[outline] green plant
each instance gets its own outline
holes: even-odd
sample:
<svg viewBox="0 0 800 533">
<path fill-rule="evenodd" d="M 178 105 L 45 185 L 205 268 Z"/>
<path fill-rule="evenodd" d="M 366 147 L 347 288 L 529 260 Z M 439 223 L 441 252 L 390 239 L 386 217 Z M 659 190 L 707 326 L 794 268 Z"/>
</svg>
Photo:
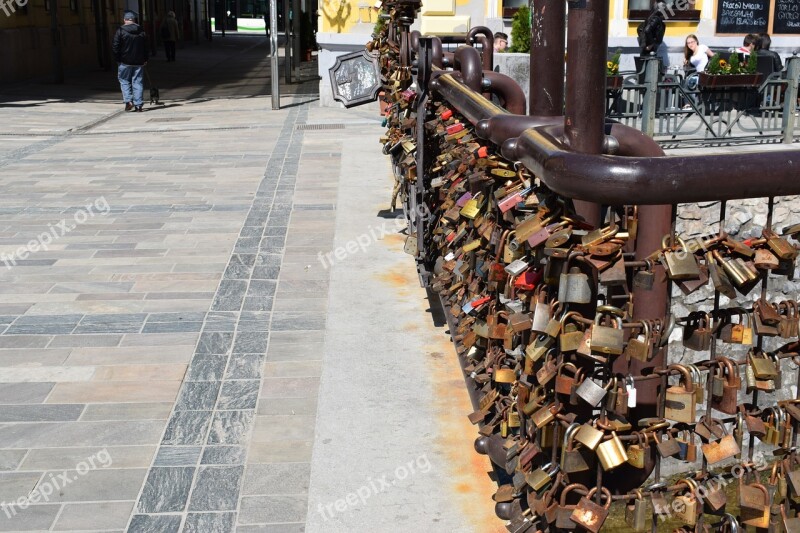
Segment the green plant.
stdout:
<svg viewBox="0 0 800 533">
<path fill-rule="evenodd" d="M 749 56 L 747 63 L 742 68 L 742 72 L 745 73 L 752 74 L 756 73 L 757 69 L 757 54 L 754 50 Z"/>
<path fill-rule="evenodd" d="M 511 45 L 508 52 L 523 53 L 530 53 L 530 39 L 531 29 L 530 12 L 528 7 L 523 6 L 515 13 L 512 20 Z"/>
<path fill-rule="evenodd" d="M 377 37 L 381 36 L 384 29 L 386 25 L 386 20 L 379 15 L 377 19 L 374 26 L 372 35 L 377 38 Z"/>
<path fill-rule="evenodd" d="M 725 63 L 717 52 L 710 60 L 706 68 L 706 72 L 713 75 L 724 74 L 724 65 Z"/>
<path fill-rule="evenodd" d="M 729 60 L 729 66 L 727 70 L 727 74 L 738 74 L 740 71 L 740 66 L 739 57 L 738 53 L 732 53 Z"/>
<path fill-rule="evenodd" d="M 621 55 L 622 49 L 617 49 L 617 50 L 610 60 L 606 64 L 606 72 L 607 76 L 613 76 L 618 74 L 619 70 L 619 63 Z"/>
</svg>

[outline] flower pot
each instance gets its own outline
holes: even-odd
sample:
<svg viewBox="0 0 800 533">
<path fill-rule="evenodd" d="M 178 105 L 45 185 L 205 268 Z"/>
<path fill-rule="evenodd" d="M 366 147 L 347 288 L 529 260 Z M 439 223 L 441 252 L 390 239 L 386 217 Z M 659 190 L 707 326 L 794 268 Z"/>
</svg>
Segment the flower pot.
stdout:
<svg viewBox="0 0 800 533">
<path fill-rule="evenodd" d="M 623 84 L 623 77 L 620 75 L 607 75 L 606 80 L 606 89 L 611 90 L 620 89 Z"/>
<path fill-rule="evenodd" d="M 760 85 L 762 73 L 748 74 L 730 74 L 712 75 L 705 72 L 699 72 L 699 86 L 706 88 L 739 87 L 754 87 Z"/>
</svg>

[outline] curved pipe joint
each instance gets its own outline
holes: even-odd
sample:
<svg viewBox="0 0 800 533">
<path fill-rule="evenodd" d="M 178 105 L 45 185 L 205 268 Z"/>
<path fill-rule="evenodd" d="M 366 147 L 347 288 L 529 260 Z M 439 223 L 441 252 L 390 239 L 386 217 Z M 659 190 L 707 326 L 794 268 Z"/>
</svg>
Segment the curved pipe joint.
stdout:
<svg viewBox="0 0 800 533">
<path fill-rule="evenodd" d="M 510 113 L 516 115 L 524 115 L 526 111 L 526 100 L 524 92 L 514 80 L 508 76 L 491 71 L 483 71 L 484 81 L 483 87 L 493 94 L 497 95 L 504 103 L 505 109 Z"/>
<path fill-rule="evenodd" d="M 419 38 L 421 37 L 421 33 L 417 30 L 415 30 L 410 32 L 409 36 L 410 38 L 411 50 L 418 54 L 419 48 Z"/>
<path fill-rule="evenodd" d="M 467 45 L 474 46 L 477 41 L 481 46 L 481 50 L 483 69 L 489 71 L 493 70 L 494 36 L 492 32 L 489 28 L 482 26 L 478 26 L 473 28 L 467 33 L 466 40 Z"/>
<path fill-rule="evenodd" d="M 475 26 L 469 30 L 466 36 L 466 43 L 471 46 L 476 42 L 476 36 L 481 35 L 487 39 L 489 47 L 493 50 L 493 45 L 494 35 L 492 31 L 487 27 L 483 26 Z"/>
<path fill-rule="evenodd" d="M 449 52 L 443 52 L 442 57 L 443 68 L 448 67 L 453 67 L 454 63 L 454 54 Z"/>
<path fill-rule="evenodd" d="M 454 69 L 460 71 L 465 84 L 472 90 L 477 92 L 481 90 L 482 78 L 482 72 L 480 55 L 475 48 L 463 45 L 458 47 L 454 55 Z"/>
<path fill-rule="evenodd" d="M 434 66 L 438 68 L 443 68 L 443 54 L 442 43 L 439 38 L 434 36 L 435 37 L 431 37 L 432 49 L 432 61 Z"/>
<path fill-rule="evenodd" d="M 553 191 L 567 197 L 611 205 L 637 204 L 658 205 L 800 194 L 800 180 L 796 180 L 800 165 L 800 149 L 777 152 L 663 157 L 630 157 L 584 154 L 568 151 L 563 141 L 565 128 L 557 126 L 543 126 L 526 130 L 519 137 L 515 145 L 502 154 L 507 158 L 520 161 L 533 172 Z M 623 132 L 626 126 L 614 125 L 614 131 Z M 617 135 L 622 153 L 626 142 Z M 763 168 L 769 168 L 771 172 L 764 174 Z M 730 168 L 737 168 L 737 173 L 731 173 Z M 761 176 L 757 181 L 752 176 Z"/>
</svg>

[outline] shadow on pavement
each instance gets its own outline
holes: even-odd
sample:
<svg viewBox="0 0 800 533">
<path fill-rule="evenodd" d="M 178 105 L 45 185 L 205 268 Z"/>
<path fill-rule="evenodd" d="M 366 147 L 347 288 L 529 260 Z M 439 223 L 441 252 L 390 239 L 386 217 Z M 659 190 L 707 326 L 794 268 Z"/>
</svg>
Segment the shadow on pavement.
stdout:
<svg viewBox="0 0 800 533">
<path fill-rule="evenodd" d="M 265 96 L 271 94 L 270 62 L 267 37 L 260 35 L 227 34 L 224 38 L 216 33 L 212 42 L 186 43 L 177 50 L 175 62 L 167 63 L 163 49 L 159 49 L 146 66 L 153 86 L 160 88 L 161 101 L 168 105 L 178 105 L 170 102 L 212 98 Z M 90 100 L 122 101 L 115 70 L 90 69 L 66 70 L 64 84 L 54 84 L 45 79 L 31 80 L 9 84 L 0 84 L 0 106 L 34 106 L 40 104 L 30 101 L 45 99 L 73 102 Z M 300 79 L 290 84 L 285 84 L 285 67 L 283 58 L 279 57 L 280 85 L 281 95 L 318 95 L 319 83 L 316 55 L 313 61 L 301 63 L 298 68 Z M 150 85 L 145 79 L 145 100 L 147 103 Z"/>
</svg>

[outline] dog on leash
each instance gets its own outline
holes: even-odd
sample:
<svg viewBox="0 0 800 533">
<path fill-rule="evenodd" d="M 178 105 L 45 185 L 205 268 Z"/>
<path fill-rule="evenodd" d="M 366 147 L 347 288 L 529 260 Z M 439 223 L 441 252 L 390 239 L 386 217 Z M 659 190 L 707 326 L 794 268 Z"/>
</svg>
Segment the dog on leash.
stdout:
<svg viewBox="0 0 800 533">
<path fill-rule="evenodd" d="M 160 105 L 160 98 L 159 89 L 157 88 L 150 88 L 150 104 L 153 105 Z"/>
</svg>

